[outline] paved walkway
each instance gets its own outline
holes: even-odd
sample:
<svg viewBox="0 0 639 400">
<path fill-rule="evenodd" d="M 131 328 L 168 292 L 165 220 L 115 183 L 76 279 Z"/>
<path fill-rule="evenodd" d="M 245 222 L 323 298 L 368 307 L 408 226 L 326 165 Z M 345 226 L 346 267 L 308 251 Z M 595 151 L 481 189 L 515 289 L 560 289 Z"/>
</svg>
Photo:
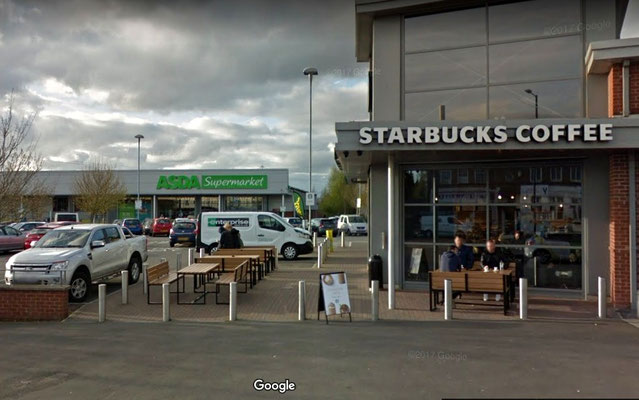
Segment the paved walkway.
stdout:
<svg viewBox="0 0 639 400">
<path fill-rule="evenodd" d="M 361 241 L 354 241 L 351 247 L 343 248 L 335 247 L 335 251 L 321 270 L 316 268 L 316 254 L 309 255 L 292 262 L 280 261 L 278 269 L 268 275 L 246 294 L 238 293 L 238 319 L 250 321 L 296 321 L 298 308 L 298 282 L 303 279 L 306 283 L 306 319 L 317 319 L 317 308 L 319 284 L 319 272 L 346 271 L 348 278 L 353 321 L 370 320 L 371 308 L 366 266 L 366 243 Z M 529 303 L 529 320 L 590 320 L 596 318 L 597 302 L 554 298 L 545 298 L 530 294 Z M 429 321 L 444 319 L 441 306 L 436 312 L 429 312 L 428 294 L 424 292 L 396 291 L 396 310 L 388 310 L 387 293 L 384 289 L 380 294 L 380 318 L 386 320 Z M 122 305 L 120 291 L 114 291 L 107 296 L 107 319 L 115 321 L 162 321 L 162 305 L 147 305 L 141 281 L 129 288 L 129 305 Z M 207 305 L 177 305 L 175 295 L 171 295 L 171 319 L 177 321 L 206 322 L 228 321 L 228 305 L 215 305 L 215 294 L 207 296 Z M 460 305 L 454 310 L 454 319 L 485 320 L 514 320 L 518 318 L 517 304 L 513 304 L 513 308 L 508 316 L 504 316 L 500 307 Z M 70 316 L 71 320 L 96 320 L 98 305 L 95 301 L 81 307 Z M 158 302 L 161 298 L 161 287 L 153 287 L 153 298 Z M 187 293 L 183 299 L 192 298 L 191 280 L 187 279 Z M 228 288 L 223 288 L 221 296 L 225 301 L 228 297 Z M 464 295 L 464 299 L 480 300 L 479 296 Z M 332 319 L 346 321 L 346 317 L 333 317 Z M 613 317 L 615 312 L 611 309 L 608 316 Z M 176 267 L 174 261 L 171 266 L 173 271 Z"/>
</svg>

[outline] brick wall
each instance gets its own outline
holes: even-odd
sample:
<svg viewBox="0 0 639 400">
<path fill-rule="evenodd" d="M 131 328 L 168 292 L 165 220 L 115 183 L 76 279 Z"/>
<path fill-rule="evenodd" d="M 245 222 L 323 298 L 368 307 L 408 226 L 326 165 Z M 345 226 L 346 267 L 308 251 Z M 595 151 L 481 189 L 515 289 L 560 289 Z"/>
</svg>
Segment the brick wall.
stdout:
<svg viewBox="0 0 639 400">
<path fill-rule="evenodd" d="M 616 308 L 627 308 L 630 303 L 630 280 L 629 217 L 629 162 L 628 152 L 619 152 L 610 155 L 609 160 L 610 164 L 609 175 L 609 213 L 610 217 L 609 224 L 610 254 L 610 295 Z M 639 154 L 635 153 L 635 179 L 639 183 L 639 163 L 637 159 Z M 639 204 L 639 191 L 636 195 L 637 204 Z M 639 265 L 639 255 L 635 254 L 635 256 Z M 636 223 L 639 223 L 639 214 Z"/>
<path fill-rule="evenodd" d="M 32 285 L 21 285 L 19 286 L 0 286 L 0 321 L 18 321 L 63 320 L 69 315 L 68 298 L 68 287 L 64 286 Z"/>
<path fill-rule="evenodd" d="M 623 112 L 623 88 L 622 63 L 617 63 L 612 66 L 608 74 L 608 113 L 609 117 L 622 116 Z M 629 67 L 629 83 L 630 93 L 629 98 L 630 114 L 639 114 L 639 63 L 631 63 Z"/>
</svg>

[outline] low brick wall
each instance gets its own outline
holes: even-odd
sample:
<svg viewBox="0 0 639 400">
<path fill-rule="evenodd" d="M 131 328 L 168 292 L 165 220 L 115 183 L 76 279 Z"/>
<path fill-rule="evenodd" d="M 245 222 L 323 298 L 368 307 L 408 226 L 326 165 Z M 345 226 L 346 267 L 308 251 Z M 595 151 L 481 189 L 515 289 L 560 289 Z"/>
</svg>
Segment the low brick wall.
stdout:
<svg viewBox="0 0 639 400">
<path fill-rule="evenodd" d="M 64 319 L 69 315 L 68 294 L 68 286 L 60 285 L 16 285 L 8 286 L 0 285 L 0 321 L 35 321 L 52 320 L 59 321 Z"/>
</svg>

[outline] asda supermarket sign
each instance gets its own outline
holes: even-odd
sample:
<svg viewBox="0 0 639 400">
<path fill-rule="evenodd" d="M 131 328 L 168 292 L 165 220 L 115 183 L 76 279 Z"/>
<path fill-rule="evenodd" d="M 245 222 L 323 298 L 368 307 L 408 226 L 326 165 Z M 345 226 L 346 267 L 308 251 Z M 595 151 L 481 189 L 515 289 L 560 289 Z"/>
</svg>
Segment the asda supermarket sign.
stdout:
<svg viewBox="0 0 639 400">
<path fill-rule="evenodd" d="M 268 175 L 176 175 L 160 175 L 157 184 L 157 189 L 178 190 L 215 189 L 268 189 Z"/>
</svg>

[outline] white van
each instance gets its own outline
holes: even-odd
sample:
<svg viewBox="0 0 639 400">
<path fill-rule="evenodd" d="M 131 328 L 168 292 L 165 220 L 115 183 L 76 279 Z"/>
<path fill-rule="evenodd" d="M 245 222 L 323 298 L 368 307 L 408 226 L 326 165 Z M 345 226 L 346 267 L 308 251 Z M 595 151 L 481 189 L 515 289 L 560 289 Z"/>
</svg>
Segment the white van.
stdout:
<svg viewBox="0 0 639 400">
<path fill-rule="evenodd" d="M 62 212 L 58 213 L 55 213 L 54 218 L 54 222 L 80 222 L 79 215 L 78 213 L 69 213 Z"/>
<path fill-rule="evenodd" d="M 278 215 L 270 212 L 204 212 L 198 217 L 197 249 L 205 248 L 207 253 L 217 248 L 220 237 L 220 229 L 227 222 L 240 232 L 241 238 L 244 246 L 275 246 L 286 260 L 296 259 L 298 255 L 311 253 L 313 249 L 311 238 L 308 232 L 299 228 L 295 228 Z"/>
<path fill-rule="evenodd" d="M 367 235 L 367 223 L 363 216 L 355 215 L 341 215 L 338 220 L 337 225 L 337 230 L 340 232 L 344 232 L 348 235 Z"/>
</svg>

